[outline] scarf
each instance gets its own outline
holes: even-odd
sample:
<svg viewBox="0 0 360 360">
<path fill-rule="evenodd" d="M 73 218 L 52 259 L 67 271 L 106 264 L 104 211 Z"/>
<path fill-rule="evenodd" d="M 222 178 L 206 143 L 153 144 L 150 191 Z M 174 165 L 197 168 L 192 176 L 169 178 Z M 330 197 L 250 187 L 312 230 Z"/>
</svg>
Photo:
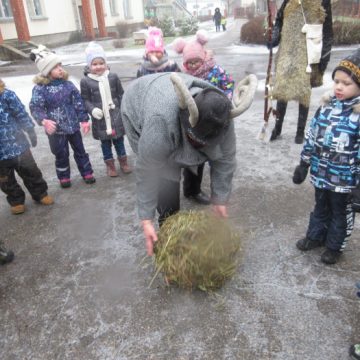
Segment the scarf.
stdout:
<svg viewBox="0 0 360 360">
<path fill-rule="evenodd" d="M 102 108 L 106 125 L 106 131 L 107 135 L 111 135 L 112 131 L 110 111 L 111 109 L 115 109 L 115 105 L 112 98 L 111 93 L 110 85 L 108 80 L 109 70 L 106 70 L 102 75 L 88 74 L 88 77 L 94 80 L 99 82 L 99 89 L 103 107 Z"/>
<path fill-rule="evenodd" d="M 160 60 L 156 61 L 158 62 L 151 61 L 150 57 L 144 56 L 144 61 L 142 65 L 145 70 L 147 71 L 156 72 L 160 72 L 168 66 L 171 65 L 171 61 L 168 58 L 168 56 L 165 52 L 163 56 Z"/>
<path fill-rule="evenodd" d="M 187 74 L 206 80 L 208 75 L 211 70 L 215 65 L 215 60 L 212 54 L 212 52 L 208 51 L 207 50 L 207 55 L 203 63 L 199 68 L 195 70 L 190 70 L 192 69 L 185 68 Z"/>
</svg>

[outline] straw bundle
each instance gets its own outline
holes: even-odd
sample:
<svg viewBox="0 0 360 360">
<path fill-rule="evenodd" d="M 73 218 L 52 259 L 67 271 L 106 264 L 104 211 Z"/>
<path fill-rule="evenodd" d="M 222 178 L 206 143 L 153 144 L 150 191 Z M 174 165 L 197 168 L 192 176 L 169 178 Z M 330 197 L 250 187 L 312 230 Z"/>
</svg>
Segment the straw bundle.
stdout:
<svg viewBox="0 0 360 360">
<path fill-rule="evenodd" d="M 159 232 L 155 250 L 155 264 L 157 271 L 155 277 L 161 270 L 169 283 L 174 283 L 181 287 L 191 289 L 197 288 L 204 291 L 209 291 L 220 288 L 226 280 L 230 278 L 235 272 L 238 258 L 236 255 L 240 247 L 239 245 L 240 237 L 230 226 L 227 220 L 218 217 L 211 213 L 203 211 L 189 211 L 185 212 L 180 212 L 173 216 L 169 217 L 161 227 Z"/>
</svg>

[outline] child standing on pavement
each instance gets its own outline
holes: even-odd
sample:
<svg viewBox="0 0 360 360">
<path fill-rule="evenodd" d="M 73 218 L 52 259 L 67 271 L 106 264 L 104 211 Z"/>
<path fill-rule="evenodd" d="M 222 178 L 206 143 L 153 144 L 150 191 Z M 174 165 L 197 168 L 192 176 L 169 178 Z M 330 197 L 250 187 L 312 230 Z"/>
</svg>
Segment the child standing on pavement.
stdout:
<svg viewBox="0 0 360 360">
<path fill-rule="evenodd" d="M 145 47 L 145 54 L 143 60 L 143 62 L 137 72 L 137 77 L 140 77 L 144 75 L 152 74 L 162 72 L 179 72 L 181 71 L 177 64 L 173 60 L 169 60 L 167 53 L 166 53 L 163 39 L 163 35 L 161 29 L 154 27 L 150 27 L 148 31 L 148 36 L 146 40 Z"/>
<path fill-rule="evenodd" d="M 92 129 L 94 138 L 101 141 L 101 147 L 105 164 L 107 168 L 107 176 L 114 177 L 118 176 L 115 166 L 112 150 L 114 144 L 121 170 L 126 174 L 131 173 L 132 170 L 128 164 L 126 151 L 124 144 L 124 136 L 125 132 L 122 121 L 120 110 L 122 96 L 124 92 L 120 80 L 116 74 L 109 71 L 104 50 L 100 45 L 94 42 L 90 42 L 85 51 L 87 65 L 84 72 L 85 75 L 80 84 L 81 94 L 85 102 L 86 109 L 92 118 Z"/>
<path fill-rule="evenodd" d="M 1 189 L 7 196 L 7 200 L 11 207 L 12 214 L 20 214 L 25 212 L 25 194 L 15 178 L 15 170 L 22 179 L 26 187 L 35 201 L 44 205 L 50 205 L 54 202 L 51 196 L 47 194 L 48 187 L 32 155 L 29 142 L 24 133 L 28 133 L 27 134 L 33 147 L 37 146 L 37 137 L 34 129 L 34 125 L 24 106 L 14 92 L 6 88 L 3 81 L 0 78 L 0 185 Z"/>
<path fill-rule="evenodd" d="M 354 214 L 349 195 L 360 185 L 360 157 L 359 153 L 360 133 L 360 47 L 356 52 L 341 61 L 332 74 L 334 82 L 334 95 L 327 99 L 326 103 L 317 110 L 309 128 L 301 156 L 300 164 L 296 167 L 293 178 L 294 184 L 300 184 L 305 180 L 310 166 L 311 181 L 315 188 L 315 207 L 310 216 L 310 220 L 306 236 L 296 243 L 297 248 L 304 251 L 325 245 L 326 249 L 321 256 L 321 261 L 327 264 L 333 264 L 337 262 L 345 247 L 352 230 L 354 221 Z"/>
<path fill-rule="evenodd" d="M 69 155 L 69 142 L 74 152 L 74 157 L 81 175 L 87 185 L 95 183 L 92 167 L 88 155 L 85 151 L 80 130 L 80 125 L 85 135 L 90 131 L 89 119 L 82 99 L 79 92 L 73 83 L 68 80 L 68 75 L 61 65 L 61 61 L 58 56 L 40 44 L 37 50 L 33 50 L 30 57 L 35 63 L 40 72 L 34 79 L 35 85 L 33 89 L 30 105 L 31 114 L 38 124 L 44 126 L 45 131 L 48 136 L 51 152 L 55 155 L 55 160 L 56 172 L 62 188 L 66 188 L 71 187 Z"/>
<path fill-rule="evenodd" d="M 197 31 L 195 40 L 187 42 L 182 38 L 178 38 L 174 43 L 173 46 L 176 52 L 183 55 L 183 64 L 184 72 L 207 81 L 222 91 L 231 101 L 232 99 L 234 88 L 234 82 L 232 76 L 227 73 L 222 67 L 216 64 L 212 51 L 205 49 L 205 45 L 208 41 L 208 34 L 203 30 Z M 206 205 L 210 203 L 210 199 L 201 189 L 201 185 L 203 174 L 204 164 L 198 166 L 197 173 L 196 175 L 189 169 L 184 168 L 184 179 L 183 188 L 184 196 L 194 200 L 200 204 Z"/>
</svg>

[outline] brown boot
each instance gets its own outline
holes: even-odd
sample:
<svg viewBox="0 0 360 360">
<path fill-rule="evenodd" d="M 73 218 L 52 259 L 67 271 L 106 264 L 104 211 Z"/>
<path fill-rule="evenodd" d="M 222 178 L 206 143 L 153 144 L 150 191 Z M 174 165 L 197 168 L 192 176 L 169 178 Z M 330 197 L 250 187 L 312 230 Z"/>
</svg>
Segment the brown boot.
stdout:
<svg viewBox="0 0 360 360">
<path fill-rule="evenodd" d="M 127 161 L 127 157 L 126 155 L 124 156 L 118 157 L 119 163 L 120 163 L 120 167 L 123 172 L 123 173 L 128 174 L 132 172 L 132 170 L 128 164 Z"/>
<path fill-rule="evenodd" d="M 115 167 L 115 163 L 114 159 L 107 159 L 109 160 L 105 160 L 105 162 L 107 169 L 107 175 L 110 177 L 117 177 L 118 175 L 118 174 Z"/>
<path fill-rule="evenodd" d="M 11 206 L 11 210 L 12 214 L 16 215 L 21 214 L 25 212 L 25 205 L 23 204 L 18 204 L 20 205 Z"/>
<path fill-rule="evenodd" d="M 54 201 L 52 197 L 48 195 L 45 195 L 45 196 L 41 198 L 39 202 L 43 205 L 50 205 L 54 204 Z"/>
</svg>

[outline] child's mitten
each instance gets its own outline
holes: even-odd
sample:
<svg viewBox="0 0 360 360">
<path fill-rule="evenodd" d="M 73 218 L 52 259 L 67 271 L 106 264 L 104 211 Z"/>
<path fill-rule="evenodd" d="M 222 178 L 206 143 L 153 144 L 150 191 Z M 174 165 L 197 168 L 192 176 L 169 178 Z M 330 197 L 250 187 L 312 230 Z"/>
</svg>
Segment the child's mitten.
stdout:
<svg viewBox="0 0 360 360">
<path fill-rule="evenodd" d="M 293 177 L 293 183 L 297 184 L 301 184 L 306 178 L 308 173 L 309 165 L 310 164 L 308 164 L 302 160 L 301 159 L 300 163 L 295 169 Z"/>
<path fill-rule="evenodd" d="M 102 119 L 104 115 L 103 116 L 103 111 L 99 108 L 95 107 L 92 111 L 92 115 L 95 119 L 100 120 Z"/>
<path fill-rule="evenodd" d="M 80 124 L 83 132 L 85 136 L 90 130 L 90 126 L 89 122 L 81 122 Z"/>
<path fill-rule="evenodd" d="M 32 147 L 36 147 L 37 143 L 37 136 L 35 132 L 34 128 L 31 128 L 27 130 L 27 133 L 31 143 Z"/>
</svg>

